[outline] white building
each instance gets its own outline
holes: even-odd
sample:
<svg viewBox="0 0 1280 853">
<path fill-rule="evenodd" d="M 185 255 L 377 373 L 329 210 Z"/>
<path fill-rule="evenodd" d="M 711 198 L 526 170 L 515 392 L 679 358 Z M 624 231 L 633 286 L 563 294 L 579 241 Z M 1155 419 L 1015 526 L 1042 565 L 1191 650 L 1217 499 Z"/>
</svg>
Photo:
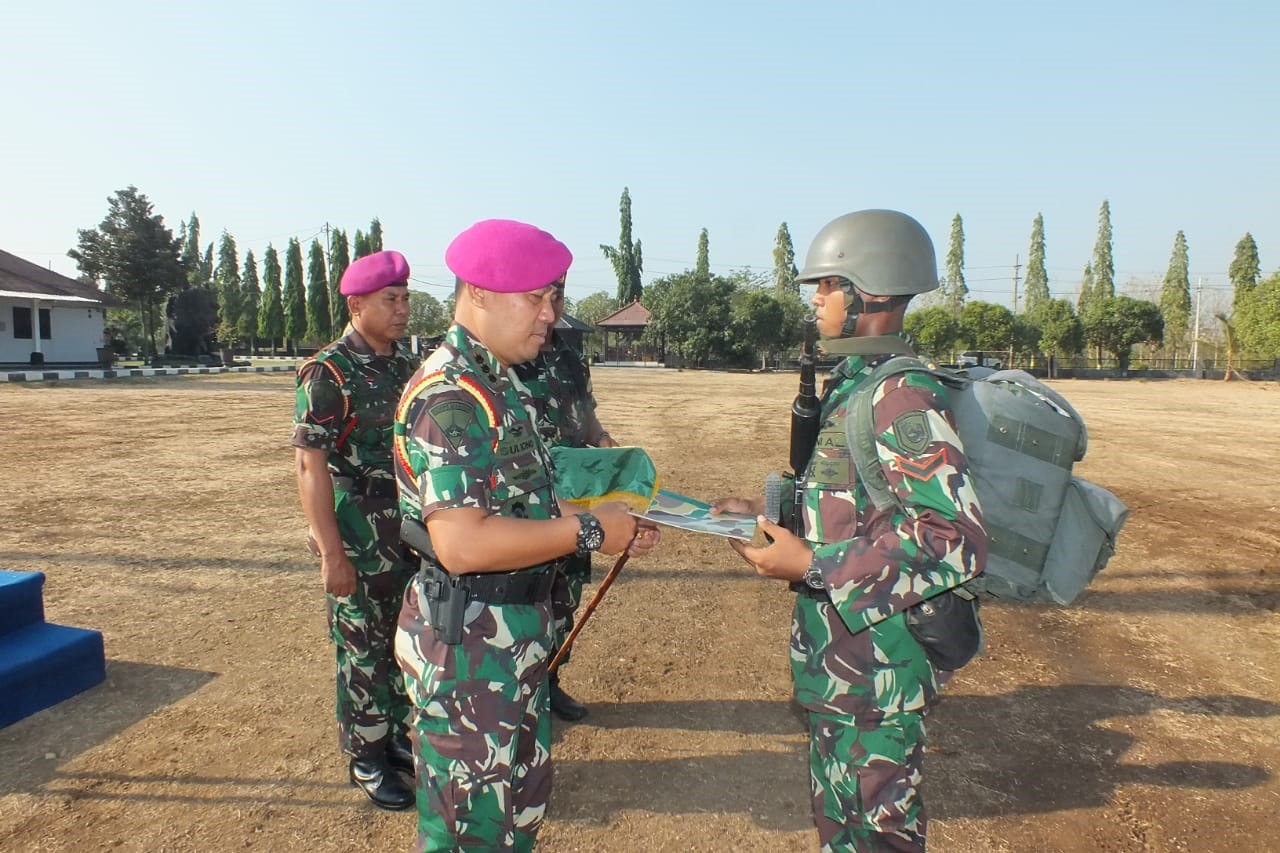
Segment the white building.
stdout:
<svg viewBox="0 0 1280 853">
<path fill-rule="evenodd" d="M 94 287 L 59 274 L 4 251 L 0 251 L 0 363 L 21 364 L 95 363 L 99 361 L 98 350 L 104 344 L 105 308 L 116 304 L 111 297 Z"/>
</svg>

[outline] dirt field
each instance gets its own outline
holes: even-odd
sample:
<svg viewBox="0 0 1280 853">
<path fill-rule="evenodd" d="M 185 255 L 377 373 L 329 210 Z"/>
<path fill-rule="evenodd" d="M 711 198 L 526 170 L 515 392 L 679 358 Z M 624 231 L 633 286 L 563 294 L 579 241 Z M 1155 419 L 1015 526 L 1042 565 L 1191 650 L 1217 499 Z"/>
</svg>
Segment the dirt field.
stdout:
<svg viewBox="0 0 1280 853">
<path fill-rule="evenodd" d="M 292 377 L 271 374 L 0 386 L 3 437 L 0 568 L 44 571 L 49 621 L 103 630 L 108 658 L 107 683 L 0 731 L 0 850 L 402 850 L 412 843 L 413 814 L 378 812 L 348 785 L 332 722 L 332 675 L 317 568 L 305 551 L 288 446 Z M 1076 607 L 987 606 L 988 652 L 956 677 L 933 717 L 926 773 L 932 849 L 942 851 L 1263 851 L 1280 847 L 1280 389 L 1272 382 L 1056 382 L 1091 424 L 1091 450 L 1077 472 L 1116 491 L 1133 509 L 1118 555 Z M 791 699 L 786 653 L 791 597 L 783 586 L 755 578 L 721 540 L 669 531 L 659 552 L 629 565 L 580 639 L 563 682 L 592 708 L 587 722 L 555 729 L 556 782 L 540 847 L 556 851 L 809 851 L 818 848 L 809 819 L 804 724 Z M 701 497 L 757 491 L 767 471 L 784 467 L 793 375 L 731 375 L 614 368 L 594 372 L 603 420 L 615 436 L 648 448 L 668 487 Z"/>
</svg>

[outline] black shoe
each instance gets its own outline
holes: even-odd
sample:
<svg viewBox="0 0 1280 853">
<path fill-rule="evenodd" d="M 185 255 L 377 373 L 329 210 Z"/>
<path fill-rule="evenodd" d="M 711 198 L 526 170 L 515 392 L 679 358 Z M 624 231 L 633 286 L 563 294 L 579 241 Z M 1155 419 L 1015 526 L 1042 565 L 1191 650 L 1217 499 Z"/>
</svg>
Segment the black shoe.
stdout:
<svg viewBox="0 0 1280 853">
<path fill-rule="evenodd" d="M 550 706 L 553 713 L 563 720 L 573 722 L 581 720 L 589 714 L 586 706 L 574 699 L 561 688 L 557 679 L 553 678 L 550 683 Z"/>
<path fill-rule="evenodd" d="M 352 758 L 349 770 L 351 783 L 362 790 L 377 807 L 389 810 L 403 810 L 415 806 L 415 793 L 401 778 L 385 759 L 365 760 Z"/>
<path fill-rule="evenodd" d="M 388 763 L 396 770 L 412 776 L 415 774 L 415 763 L 411 744 L 407 738 L 393 738 L 387 744 L 385 755 Z"/>
</svg>

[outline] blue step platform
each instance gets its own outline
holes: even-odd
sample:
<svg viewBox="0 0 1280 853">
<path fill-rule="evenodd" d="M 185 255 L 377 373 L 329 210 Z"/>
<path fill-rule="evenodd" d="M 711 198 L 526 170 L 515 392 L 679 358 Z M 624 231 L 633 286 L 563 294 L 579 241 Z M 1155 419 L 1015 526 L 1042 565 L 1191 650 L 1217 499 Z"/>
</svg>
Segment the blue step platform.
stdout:
<svg viewBox="0 0 1280 853">
<path fill-rule="evenodd" d="M 41 572 L 14 572 L 0 570 L 0 727 L 6 726 L 40 710 L 51 706 L 103 681 L 105 677 L 105 660 L 102 634 L 96 631 L 51 624 L 44 621 L 42 590 L 45 577 Z"/>
</svg>

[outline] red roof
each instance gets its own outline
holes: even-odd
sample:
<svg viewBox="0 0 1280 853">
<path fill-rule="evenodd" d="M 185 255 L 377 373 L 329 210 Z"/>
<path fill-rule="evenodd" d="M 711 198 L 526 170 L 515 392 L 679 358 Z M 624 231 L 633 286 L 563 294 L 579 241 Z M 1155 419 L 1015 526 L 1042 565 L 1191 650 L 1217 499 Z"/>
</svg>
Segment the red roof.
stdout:
<svg viewBox="0 0 1280 853">
<path fill-rule="evenodd" d="M 596 327 L 613 328 L 639 328 L 647 326 L 651 319 L 651 312 L 636 300 L 595 323 Z"/>
</svg>

